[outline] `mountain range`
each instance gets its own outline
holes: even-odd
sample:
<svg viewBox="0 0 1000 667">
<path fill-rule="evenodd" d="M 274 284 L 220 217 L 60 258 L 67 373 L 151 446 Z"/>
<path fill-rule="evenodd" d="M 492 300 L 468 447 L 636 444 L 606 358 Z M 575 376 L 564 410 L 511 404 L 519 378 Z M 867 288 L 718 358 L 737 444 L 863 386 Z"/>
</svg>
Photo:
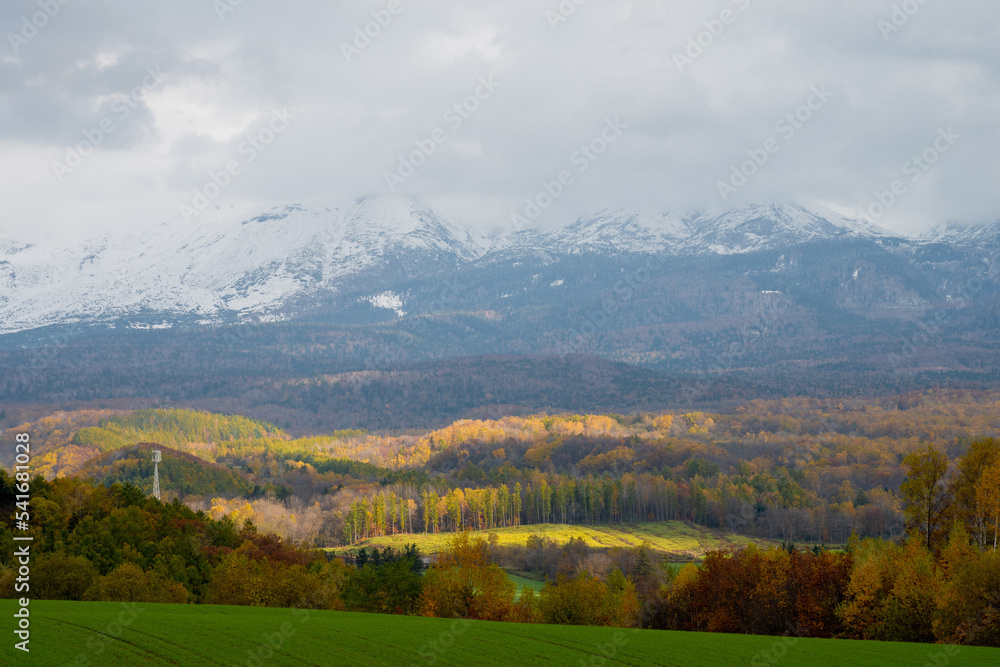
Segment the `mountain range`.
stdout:
<svg viewBox="0 0 1000 667">
<path fill-rule="evenodd" d="M 641 208 L 603 212 L 558 228 L 526 228 L 483 237 L 409 199 L 373 198 L 320 210 L 291 205 L 253 215 L 218 212 L 184 225 L 168 224 L 74 244 L 30 244 L 7 239 L 0 246 L 0 420 L 10 425 L 51 405 L 111 408 L 171 405 L 256 416 L 303 435 L 344 428 L 392 429 L 436 426 L 455 419 L 546 411 L 627 412 L 785 396 L 852 397 L 954 388 L 973 390 L 1000 388 L 1000 222 L 968 229 L 944 224 L 915 239 L 824 210 L 789 204 L 760 204 L 718 213 Z"/>
<path fill-rule="evenodd" d="M 675 258 L 744 255 L 820 242 L 863 240 L 889 247 L 905 246 L 912 252 L 938 244 L 960 247 L 997 247 L 1000 243 L 1000 221 L 972 229 L 943 224 L 922 237 L 907 239 L 865 221 L 846 218 L 831 211 L 788 204 L 759 204 L 720 213 L 662 211 L 638 208 L 603 212 L 554 230 L 528 229 L 484 236 L 449 221 L 412 199 L 371 197 L 341 208 L 309 209 L 294 204 L 251 216 L 218 214 L 184 224 L 168 223 L 124 234 L 98 236 L 81 243 L 22 243 L 12 239 L 0 240 L 0 335 L 59 325 L 142 329 L 224 324 L 245 321 L 280 321 L 323 310 L 336 320 L 329 305 L 350 293 L 356 301 L 402 316 L 414 310 L 406 288 L 409 282 L 458 270 L 524 261 L 549 265 L 557 257 L 655 254 Z"/>
</svg>

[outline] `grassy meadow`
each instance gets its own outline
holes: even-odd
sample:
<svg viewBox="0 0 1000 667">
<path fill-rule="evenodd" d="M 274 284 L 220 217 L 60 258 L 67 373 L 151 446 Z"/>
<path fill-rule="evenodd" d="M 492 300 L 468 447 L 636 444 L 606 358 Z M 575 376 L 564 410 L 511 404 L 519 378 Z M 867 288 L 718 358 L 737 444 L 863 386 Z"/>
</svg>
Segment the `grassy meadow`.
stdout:
<svg viewBox="0 0 1000 667">
<path fill-rule="evenodd" d="M 931 645 L 786 638 L 564 626 L 529 625 L 351 613 L 239 607 L 37 601 L 31 603 L 32 634 L 30 655 L 14 650 L 9 639 L 0 650 L 0 664 L 42 666 L 163 665 L 299 667 L 305 665 L 368 666 L 563 665 L 702 666 L 754 664 L 863 666 L 945 664 L 952 666 L 1000 665 L 1000 649 Z"/>
<path fill-rule="evenodd" d="M 761 544 L 773 544 L 768 540 L 739 536 L 679 521 L 666 521 L 612 526 L 602 525 L 587 526 L 558 524 L 538 524 L 494 529 L 485 531 L 470 531 L 470 536 L 488 537 L 490 533 L 496 533 L 500 546 L 524 546 L 529 535 L 537 535 L 561 544 L 573 538 L 583 539 L 588 546 L 600 548 L 630 548 L 646 543 L 651 550 L 669 556 L 671 560 L 682 561 L 700 559 L 707 550 L 745 545 L 750 542 Z M 442 532 L 392 535 L 368 539 L 349 547 L 341 547 L 329 550 L 339 555 L 349 553 L 366 546 L 402 548 L 405 544 L 416 543 L 424 554 L 431 555 L 440 552 L 455 533 Z"/>
</svg>

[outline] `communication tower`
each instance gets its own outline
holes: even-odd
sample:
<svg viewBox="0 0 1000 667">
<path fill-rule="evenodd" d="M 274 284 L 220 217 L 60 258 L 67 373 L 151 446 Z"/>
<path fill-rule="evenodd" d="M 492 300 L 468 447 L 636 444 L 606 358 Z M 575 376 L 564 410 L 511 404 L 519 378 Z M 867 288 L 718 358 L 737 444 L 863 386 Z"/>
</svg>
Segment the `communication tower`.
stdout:
<svg viewBox="0 0 1000 667">
<path fill-rule="evenodd" d="M 160 488 L 158 472 L 158 463 L 162 461 L 161 451 L 157 450 L 152 450 L 152 459 L 154 463 L 154 475 L 152 496 L 159 500 L 160 500 Z"/>
</svg>

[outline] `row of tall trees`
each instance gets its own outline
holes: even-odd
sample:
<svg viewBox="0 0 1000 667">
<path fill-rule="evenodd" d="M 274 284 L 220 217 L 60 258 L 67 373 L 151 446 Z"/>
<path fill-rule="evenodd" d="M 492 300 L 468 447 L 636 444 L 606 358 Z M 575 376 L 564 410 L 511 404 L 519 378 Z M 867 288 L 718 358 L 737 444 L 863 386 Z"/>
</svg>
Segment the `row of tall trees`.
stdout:
<svg viewBox="0 0 1000 667">
<path fill-rule="evenodd" d="M 976 440 L 953 465 L 946 455 L 930 446 L 903 457 L 904 478 L 898 495 L 884 489 L 862 490 L 845 483 L 835 498 L 823 500 L 808 491 L 792 472 L 780 467 L 775 473 L 753 474 L 746 465 L 743 474 L 727 475 L 704 459 L 687 459 L 688 477 L 676 480 L 650 473 L 576 477 L 568 474 L 529 473 L 523 483 L 450 488 L 406 486 L 407 491 L 381 490 L 350 504 L 343 537 L 349 543 L 379 535 L 414 532 L 452 532 L 544 523 L 589 524 L 637 523 L 647 521 L 686 520 L 712 527 L 788 540 L 844 543 L 852 532 L 871 537 L 900 537 L 905 521 L 923 535 L 928 549 L 941 545 L 953 520 L 960 521 L 979 548 L 997 544 L 1000 531 L 1000 445 L 995 439 Z"/>
<path fill-rule="evenodd" d="M 412 523 L 416 508 L 414 500 L 397 495 L 396 491 L 379 492 L 370 497 L 365 497 L 351 503 L 344 526 L 344 542 L 353 543 L 360 540 L 392 534 L 413 532 Z"/>
<path fill-rule="evenodd" d="M 418 532 L 453 532 L 545 523 L 580 525 L 635 523 L 651 521 L 683 520 L 738 532 L 761 532 L 787 539 L 846 540 L 853 528 L 867 534 L 891 534 L 898 524 L 898 499 L 888 494 L 865 495 L 861 502 L 868 507 L 857 511 L 852 501 L 817 508 L 807 501 L 796 482 L 784 476 L 781 480 L 719 476 L 714 479 L 667 480 L 660 475 L 627 473 L 616 478 L 610 476 L 577 478 L 567 475 L 534 475 L 526 484 L 440 489 L 427 486 L 407 498 L 393 490 L 381 490 L 350 503 L 343 532 L 346 544 L 386 534 Z"/>
</svg>

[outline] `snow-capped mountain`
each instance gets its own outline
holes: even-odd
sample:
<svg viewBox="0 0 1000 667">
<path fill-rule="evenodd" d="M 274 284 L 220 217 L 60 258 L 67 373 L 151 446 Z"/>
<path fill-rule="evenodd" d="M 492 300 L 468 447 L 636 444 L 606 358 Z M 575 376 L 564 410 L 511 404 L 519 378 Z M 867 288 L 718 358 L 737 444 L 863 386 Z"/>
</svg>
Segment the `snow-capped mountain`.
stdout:
<svg viewBox="0 0 1000 667">
<path fill-rule="evenodd" d="M 398 313 L 406 311 L 403 296 L 385 297 L 388 281 L 399 283 L 480 260 L 480 266 L 519 257 L 544 263 L 547 257 L 588 253 L 734 254 L 790 246 L 804 242 L 857 236 L 880 239 L 890 234 L 878 227 L 824 210 L 811 210 L 796 205 L 760 204 L 722 213 L 672 212 L 639 208 L 600 213 L 555 230 L 527 229 L 481 238 L 408 198 L 372 197 L 342 207 L 313 210 L 291 205 L 260 214 L 217 212 L 187 224 L 169 223 L 124 235 L 102 236 L 74 245 L 32 245 L 0 239 L 0 335 L 54 324 L 103 323 L 145 328 L 230 321 L 253 314 L 283 318 L 292 306 L 314 303 L 344 290 L 372 292 L 364 299 L 377 307 L 384 302 Z"/>
<path fill-rule="evenodd" d="M 961 225 L 953 223 L 945 223 L 934 227 L 920 237 L 922 241 L 929 242 L 946 243 L 954 245 L 975 246 L 1000 245 L 1000 219 L 991 223 L 980 225 Z"/>
<path fill-rule="evenodd" d="M 787 246 L 810 241 L 857 236 L 879 238 L 893 236 L 887 230 L 866 221 L 846 218 L 829 210 L 809 210 L 797 204 L 754 204 L 721 213 L 693 211 L 673 212 L 647 208 L 633 208 L 602 212 L 592 217 L 582 218 L 567 226 L 547 233 L 536 230 L 523 230 L 493 243 L 491 250 L 532 249 L 571 254 L 602 252 L 674 253 L 697 254 L 736 254 Z"/>
<path fill-rule="evenodd" d="M 552 250 L 572 253 L 593 252 L 670 252 L 677 249 L 694 234 L 695 229 L 691 224 L 699 218 L 699 213 L 688 212 L 679 214 L 647 209 L 624 209 L 616 211 L 603 212 L 592 218 L 582 219 L 536 240 L 537 244 Z"/>
<path fill-rule="evenodd" d="M 277 309 L 292 299 L 323 291 L 336 291 L 345 279 L 386 268 L 417 271 L 426 264 L 456 265 L 476 258 L 482 250 L 467 232 L 440 219 L 431 211 L 409 200 L 378 198 L 361 200 L 347 208 L 312 211 L 293 205 L 251 217 L 210 217 L 182 226 L 166 224 L 135 234 L 113 237 L 104 235 L 80 245 L 57 246 L 8 243 L 0 247 L 0 334 L 58 323 L 116 320 L 143 313 L 132 325 L 145 328 L 169 325 L 177 316 L 210 322 L 223 313 L 263 313 Z"/>
<path fill-rule="evenodd" d="M 816 240 L 858 236 L 877 238 L 893 236 L 889 232 L 876 225 L 860 220 L 846 218 L 829 210 L 814 211 L 795 204 L 757 204 L 715 215 L 703 215 L 692 222 L 694 232 L 682 245 L 687 249 L 709 251 L 719 254 L 735 254 L 758 250 L 771 249 Z"/>
</svg>

